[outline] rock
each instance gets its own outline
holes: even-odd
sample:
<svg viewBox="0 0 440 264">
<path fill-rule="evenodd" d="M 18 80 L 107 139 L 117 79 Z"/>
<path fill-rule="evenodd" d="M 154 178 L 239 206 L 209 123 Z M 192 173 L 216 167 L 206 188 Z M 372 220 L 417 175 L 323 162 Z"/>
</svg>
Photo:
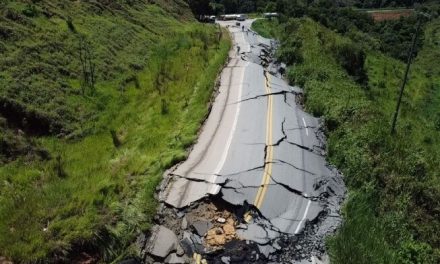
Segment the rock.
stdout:
<svg viewBox="0 0 440 264">
<path fill-rule="evenodd" d="M 242 229 L 246 230 L 248 227 L 246 224 L 239 224 L 237 227 L 237 229 Z"/>
<path fill-rule="evenodd" d="M 176 252 L 177 256 L 181 256 L 180 257 L 184 255 L 185 253 L 184 249 L 180 246 L 180 243 L 177 247 Z"/>
<path fill-rule="evenodd" d="M 276 251 L 271 245 L 258 245 L 259 250 L 261 254 L 262 254 L 267 258 L 269 258 L 270 255 Z"/>
<path fill-rule="evenodd" d="M 152 228 L 152 235 L 150 238 L 147 249 L 147 252 L 152 255 L 157 257 L 164 258 L 168 256 L 170 252 L 176 249 L 178 245 L 178 241 L 177 237 L 174 232 L 167 228 L 163 226 L 157 226 L 157 225 Z"/>
<path fill-rule="evenodd" d="M 186 217 L 183 217 L 181 224 L 181 228 L 182 230 L 186 230 L 188 227 L 188 222 Z"/>
<path fill-rule="evenodd" d="M 222 263 L 227 264 L 231 263 L 230 262 L 230 257 L 226 256 L 225 256 L 221 257 L 221 259 Z"/>
<path fill-rule="evenodd" d="M 176 214 L 178 218 L 181 218 L 186 215 L 185 214 L 183 211 L 176 211 Z"/>
<path fill-rule="evenodd" d="M 195 248 L 193 243 L 190 237 L 185 237 L 181 240 L 180 244 L 184 251 L 187 255 L 192 256 L 195 251 Z"/>
<path fill-rule="evenodd" d="M 186 254 L 186 255 L 191 256 L 195 253 L 198 252 L 202 252 L 204 251 L 204 247 L 202 243 L 202 239 L 198 236 L 190 233 L 186 231 L 184 231 L 183 236 L 183 238 L 180 242 L 180 244 Z M 177 248 L 177 252 L 179 255 L 179 248 Z"/>
<path fill-rule="evenodd" d="M 212 228 L 213 225 L 208 221 L 194 221 L 196 222 L 192 223 L 192 227 L 195 229 L 196 233 L 200 236 L 204 236 L 207 232 L 208 230 Z"/>
<path fill-rule="evenodd" d="M 281 247 L 277 241 L 271 245 L 277 250 L 280 250 L 281 248 Z"/>
<path fill-rule="evenodd" d="M 173 264 L 183 264 L 185 263 L 185 259 L 181 257 L 180 257 L 175 253 L 170 254 L 167 258 L 166 258 L 164 262 L 166 263 Z"/>
<path fill-rule="evenodd" d="M 217 222 L 221 223 L 225 223 L 226 221 L 226 219 L 221 217 L 217 219 Z"/>
<path fill-rule="evenodd" d="M 201 238 L 198 236 L 194 234 L 191 234 L 191 239 L 193 242 L 195 249 L 196 252 L 204 252 L 205 247 L 204 249 L 202 238 Z"/>
</svg>

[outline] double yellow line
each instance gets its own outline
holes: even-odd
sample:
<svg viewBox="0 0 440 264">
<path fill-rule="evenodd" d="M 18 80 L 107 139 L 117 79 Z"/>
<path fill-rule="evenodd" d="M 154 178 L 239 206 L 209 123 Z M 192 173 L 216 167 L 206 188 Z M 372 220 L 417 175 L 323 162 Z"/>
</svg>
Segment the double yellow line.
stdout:
<svg viewBox="0 0 440 264">
<path fill-rule="evenodd" d="M 266 92 L 268 95 L 268 102 L 266 122 L 266 145 L 267 147 L 266 152 L 265 167 L 262 182 L 259 188 L 255 199 L 254 204 L 258 209 L 261 208 L 265 195 L 267 191 L 269 182 L 270 182 L 272 170 L 273 148 L 273 144 L 272 140 L 273 136 L 273 97 L 270 93 L 270 88 L 269 81 L 271 75 L 267 74 L 265 84 Z"/>
<path fill-rule="evenodd" d="M 267 148 L 266 150 L 265 167 L 262 182 L 259 188 L 253 205 L 260 209 L 262 205 L 270 182 L 272 170 L 273 148 L 273 97 L 270 93 L 270 75 L 267 73 L 265 83 L 265 88 L 268 100 L 267 114 L 266 119 L 266 144 Z M 194 252 L 193 257 L 193 263 L 198 264 L 204 264 L 208 262 L 204 259 L 202 259 L 202 255 Z M 245 213 L 245 221 L 249 222 L 253 218 L 249 213 Z"/>
<path fill-rule="evenodd" d="M 273 97 L 270 93 L 270 86 L 269 84 L 270 80 L 270 76 L 271 75 L 267 74 L 265 84 L 266 94 L 268 94 L 268 101 L 266 121 L 266 144 L 267 148 L 266 150 L 265 167 L 262 182 L 259 188 L 254 202 L 254 206 L 260 209 L 262 205 L 270 182 L 272 171 L 273 147 L 273 141 L 272 143 L 273 135 Z M 245 216 L 245 220 L 248 222 L 253 218 L 248 212 Z"/>
</svg>

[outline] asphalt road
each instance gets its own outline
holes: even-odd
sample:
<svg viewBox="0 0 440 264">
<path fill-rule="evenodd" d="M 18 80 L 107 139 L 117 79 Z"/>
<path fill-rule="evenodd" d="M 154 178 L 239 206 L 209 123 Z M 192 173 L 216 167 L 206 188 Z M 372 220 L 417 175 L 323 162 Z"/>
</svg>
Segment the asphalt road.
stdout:
<svg viewBox="0 0 440 264">
<path fill-rule="evenodd" d="M 248 227 L 238 231 L 240 237 L 254 241 L 262 245 L 267 244 L 281 234 L 297 234 L 302 231 L 306 222 L 314 220 L 323 209 L 318 199 L 322 191 L 322 183 L 331 172 L 326 165 L 325 157 L 321 153 L 321 143 L 317 135 L 318 120 L 306 113 L 296 104 L 297 88 L 289 86 L 284 80 L 271 73 L 262 66 L 261 55 L 270 49 L 271 41 L 247 31 L 253 21 L 249 20 L 240 24 L 245 26 L 244 31 L 233 22 L 220 22 L 222 26 L 227 27 L 233 38 L 234 48 L 230 53 L 230 61 L 221 74 L 221 84 L 211 111 L 197 142 L 186 161 L 172 172 L 172 178 L 162 195 L 162 201 L 175 208 L 183 208 L 209 195 L 219 195 L 224 200 L 235 205 L 252 205 L 245 217 Z"/>
</svg>

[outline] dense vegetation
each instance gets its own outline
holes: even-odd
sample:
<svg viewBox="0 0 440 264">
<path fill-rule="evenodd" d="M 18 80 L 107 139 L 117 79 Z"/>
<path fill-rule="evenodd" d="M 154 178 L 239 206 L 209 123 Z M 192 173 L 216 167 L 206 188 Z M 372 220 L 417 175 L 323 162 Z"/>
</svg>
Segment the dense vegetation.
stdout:
<svg viewBox="0 0 440 264">
<path fill-rule="evenodd" d="M 339 33 L 349 37 L 357 43 L 364 43 L 393 57 L 402 60 L 406 60 L 408 47 L 416 30 L 417 21 L 421 22 L 423 27 L 430 19 L 440 16 L 440 6 L 435 3 L 417 7 L 417 12 L 426 15 L 418 17 L 414 14 L 408 17 L 402 17 L 397 20 L 384 21 L 377 23 L 374 21 L 370 14 L 348 7 L 340 7 L 337 2 L 327 1 L 315 1 L 307 5 L 300 2 L 281 2 L 277 5 L 277 9 L 284 12 L 280 22 L 286 22 L 291 16 L 298 17 L 307 16 L 312 18 L 323 25 L 338 32 Z M 415 51 L 416 55 L 422 45 L 423 39 L 419 38 Z"/>
<path fill-rule="evenodd" d="M 338 1 L 343 5 L 354 6 L 354 7 L 363 8 L 377 8 L 408 7 L 413 7 L 414 5 L 421 4 L 432 1 L 430 0 L 342 0 Z"/>
<path fill-rule="evenodd" d="M 212 15 L 239 13 L 247 13 L 264 12 L 268 10 L 273 11 L 275 10 L 275 1 L 259 0 L 187 0 L 191 8 L 196 15 Z"/>
<path fill-rule="evenodd" d="M 384 21 L 376 24 L 371 15 L 365 11 L 359 12 L 358 8 L 388 8 L 396 6 L 416 8 L 431 17 L 437 17 L 440 13 L 440 6 L 436 1 L 414 0 L 398 0 L 394 1 L 372 0 L 341 0 L 337 1 L 317 0 L 279 0 L 275 1 L 261 0 L 188 0 L 193 12 L 200 15 L 210 14 L 237 13 L 250 13 L 273 12 L 277 11 L 282 15 L 281 20 L 283 22 L 287 21 L 289 17 L 298 17 L 307 16 L 327 27 L 335 30 L 339 33 L 344 34 L 358 42 L 365 41 L 366 36 L 369 45 L 375 45 L 376 48 L 400 60 L 406 60 L 407 54 L 407 47 L 411 43 L 412 37 L 416 30 L 415 26 L 417 19 L 415 15 L 408 17 L 402 17 L 398 20 Z M 422 45 L 423 40 L 419 39 L 415 50 L 416 54 Z M 421 20 L 422 24 L 429 20 L 425 17 Z M 367 33 L 369 35 L 361 34 L 359 32 Z"/>
<path fill-rule="evenodd" d="M 283 13 L 292 13 L 280 8 L 281 6 L 294 7 L 300 7 L 297 11 L 306 12 L 308 8 L 315 6 L 326 6 L 361 8 L 391 8 L 396 7 L 411 8 L 423 4 L 436 2 L 436 0 L 331 0 L 333 1 L 325 0 L 187 0 L 194 13 L 198 15 L 204 15 L 232 13 L 253 13 L 272 12 L 279 11 Z M 329 10 L 322 9 L 324 12 Z"/>
<path fill-rule="evenodd" d="M 24 1 L 0 1 L 0 255 L 18 262 L 32 262 L 73 261 L 77 258 L 100 258 L 107 262 L 125 254 L 136 254 L 130 246 L 138 233 L 148 229 L 155 211 L 154 191 L 164 170 L 186 156 L 186 149 L 194 141 L 198 129 L 206 114 L 217 74 L 224 62 L 229 48 L 229 41 L 219 28 L 213 25 L 201 25 L 195 22 L 187 5 L 181 1 L 155 1 L 154 5 L 146 1 L 90 1 L 50 0 Z"/>
<path fill-rule="evenodd" d="M 350 190 L 344 211 L 345 222 L 337 235 L 328 242 L 333 263 L 440 263 L 440 179 L 438 173 L 440 169 L 440 138 L 438 105 L 440 97 L 440 19 L 433 20 L 424 25 L 423 43 L 410 74 L 410 79 L 405 93 L 396 135 L 390 135 L 391 118 L 395 107 L 398 89 L 401 83 L 405 66 L 403 62 L 381 52 L 380 45 L 384 45 L 383 41 L 374 34 L 352 27 L 344 36 L 308 18 L 288 19 L 282 22 L 258 21 L 253 25 L 256 30 L 262 29 L 282 41 L 278 55 L 290 65 L 287 76 L 291 82 L 304 87 L 306 108 L 315 115 L 323 117 L 328 138 L 328 152 L 330 161 L 343 171 L 346 182 Z M 359 79 L 364 74 L 366 79 Z M 379 45 L 369 45 L 375 42 Z"/>
</svg>

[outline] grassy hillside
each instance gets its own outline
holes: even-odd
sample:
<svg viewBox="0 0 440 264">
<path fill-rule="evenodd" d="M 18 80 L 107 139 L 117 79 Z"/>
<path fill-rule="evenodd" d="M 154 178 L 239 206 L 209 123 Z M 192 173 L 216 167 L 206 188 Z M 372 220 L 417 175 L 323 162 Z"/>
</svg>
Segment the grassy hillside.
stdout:
<svg viewBox="0 0 440 264">
<path fill-rule="evenodd" d="M 274 19 L 275 20 L 258 19 L 251 25 L 251 29 L 257 32 L 262 36 L 266 38 L 277 38 L 278 36 L 278 20 Z"/>
<path fill-rule="evenodd" d="M 148 2 L 142 1 L 41 1 L 1 1 L 0 9 L 0 127 L 0 255 L 19 262 L 52 261 L 71 261 L 82 252 L 107 262 L 125 254 L 136 254 L 130 246 L 138 233 L 149 228 L 156 206 L 153 194 L 164 170 L 186 157 L 186 148 L 194 142 L 197 131 L 207 112 L 216 77 L 225 60 L 230 45 L 226 35 L 213 25 L 201 25 L 193 21 L 186 5 L 181 0 Z"/>
<path fill-rule="evenodd" d="M 440 243 L 438 231 L 440 227 L 440 179 L 438 175 L 440 168 L 440 131 L 438 110 L 440 57 L 440 21 L 436 20 L 426 26 L 424 44 L 411 71 L 410 78 L 404 97 L 396 135 L 390 135 L 391 120 L 404 70 L 404 63 L 372 49 L 374 45 L 367 44 L 375 40 L 364 36 L 368 41 L 357 43 L 330 30 L 309 19 L 294 19 L 280 26 L 277 34 L 281 39 L 280 57 L 289 61 L 291 66 L 288 75 L 290 81 L 305 88 L 305 107 L 315 115 L 324 117 L 328 140 L 328 152 L 330 161 L 343 171 L 350 192 L 344 209 L 345 222 L 338 234 L 328 242 L 333 263 L 440 263 Z M 363 74 L 368 78 L 357 78 Z M 358 67 L 359 71 L 349 71 Z"/>
</svg>

